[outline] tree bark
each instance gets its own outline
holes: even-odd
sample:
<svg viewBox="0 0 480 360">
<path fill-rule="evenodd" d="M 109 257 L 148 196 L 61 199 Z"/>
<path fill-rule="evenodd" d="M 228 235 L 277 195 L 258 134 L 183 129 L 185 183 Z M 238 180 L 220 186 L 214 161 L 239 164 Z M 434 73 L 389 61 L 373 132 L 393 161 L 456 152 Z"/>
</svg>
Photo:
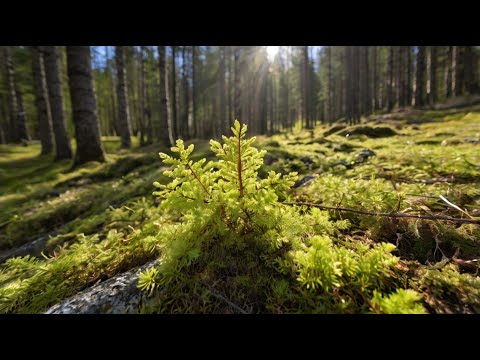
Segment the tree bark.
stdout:
<svg viewBox="0 0 480 360">
<path fill-rule="evenodd" d="M 197 78 L 196 69 L 197 53 L 197 49 L 196 45 L 191 47 L 192 55 L 192 60 L 191 58 L 192 63 L 191 67 L 192 71 L 192 131 L 193 129 L 192 134 L 193 138 L 197 138 L 197 115 L 196 117 L 197 106 L 196 102 L 197 98 Z"/>
<path fill-rule="evenodd" d="M 160 142 L 167 147 L 172 146 L 173 135 L 171 129 L 169 125 L 169 118 L 167 90 L 168 82 L 167 84 L 166 69 L 166 53 L 165 46 L 158 46 L 159 62 L 159 70 L 160 80 L 159 85 L 160 89 L 159 93 L 160 97 L 160 127 L 159 131 L 157 135 Z"/>
<path fill-rule="evenodd" d="M 66 128 L 62 86 L 58 58 L 58 53 L 55 46 L 44 46 L 44 61 L 47 84 L 52 121 L 52 125 L 55 138 L 56 152 L 56 160 L 67 159 L 71 159 L 73 156 L 71 147 Z"/>
<path fill-rule="evenodd" d="M 390 111 L 393 109 L 395 100 L 394 97 L 393 79 L 394 77 L 394 48 L 393 46 L 389 46 L 388 64 L 388 68 L 387 73 L 388 71 L 387 96 L 387 110 Z"/>
<path fill-rule="evenodd" d="M 18 89 L 16 84 L 14 63 L 12 58 L 11 47 L 5 45 L 4 50 L 4 56 L 5 64 L 8 99 L 10 123 L 10 141 L 15 142 L 19 142 L 23 140 L 30 140 L 26 125 L 25 111 L 24 111 L 22 102 L 22 94 Z"/>
<path fill-rule="evenodd" d="M 91 55 L 89 46 L 67 46 L 67 64 L 73 119 L 75 129 L 77 148 L 75 158 L 75 166 L 90 161 L 97 161 L 104 162 L 106 158 L 100 136 L 100 128 L 97 116 L 97 107 L 91 70 Z"/>
<path fill-rule="evenodd" d="M 372 53 L 373 61 L 373 101 L 374 111 L 378 110 L 379 109 L 378 88 L 378 53 L 377 46 L 373 46 L 373 55 Z"/>
<path fill-rule="evenodd" d="M 429 102 L 431 106 L 436 103 L 438 99 L 437 92 L 437 46 L 429 46 L 429 63 L 430 67 L 429 76 Z"/>
<path fill-rule="evenodd" d="M 183 91 L 183 105 L 181 121 L 180 125 L 182 134 L 185 139 L 189 139 L 189 110 L 190 106 L 189 87 L 188 77 L 187 62 L 187 46 L 182 46 L 182 79 L 183 87 L 182 85 Z"/>
<path fill-rule="evenodd" d="M 41 144 L 41 155 L 45 155 L 51 153 L 54 147 L 51 116 L 50 108 L 48 102 L 47 87 L 45 78 L 44 61 L 41 47 L 36 46 L 31 47 L 32 63 L 32 71 L 33 85 L 35 96 L 35 101 L 39 126 L 39 133 Z"/>
<path fill-rule="evenodd" d="M 220 138 L 222 134 L 227 133 L 228 127 L 225 108 L 226 107 L 225 94 L 225 47 L 219 46 L 218 53 L 219 51 L 219 59 L 218 78 L 217 76 L 218 84 L 218 104 L 216 133 L 216 137 Z"/>
<path fill-rule="evenodd" d="M 420 107 L 425 105 L 425 101 L 426 69 L 426 60 L 425 62 L 426 54 L 426 46 L 418 46 L 417 60 L 416 77 L 415 100 L 415 107 Z"/>
<path fill-rule="evenodd" d="M 179 137 L 179 134 L 181 137 L 181 133 L 180 135 L 178 130 L 177 115 L 177 107 L 176 94 L 177 90 L 176 81 L 176 46 L 171 46 L 172 54 L 172 72 L 171 76 L 172 80 L 172 102 L 171 106 L 172 110 L 171 126 L 173 134 L 175 139 Z"/>
<path fill-rule="evenodd" d="M 460 96 L 464 94 L 465 86 L 464 60 L 464 46 L 453 46 L 454 50 L 453 54 L 454 60 L 454 72 L 453 70 L 454 76 L 453 75 L 454 82 L 454 92 L 455 96 Z"/>
<path fill-rule="evenodd" d="M 121 140 L 121 148 L 131 148 L 131 139 L 132 131 L 130 121 L 130 114 L 128 106 L 128 89 L 126 84 L 127 74 L 125 63 L 125 46 L 117 46 L 115 54 L 117 71 L 117 86 L 118 108 L 118 129 Z"/>
<path fill-rule="evenodd" d="M 240 47 L 236 45 L 234 52 L 234 118 L 242 122 L 241 95 L 240 72 Z"/>
<path fill-rule="evenodd" d="M 444 77 L 445 85 L 445 95 L 447 99 L 451 97 L 453 93 L 452 88 L 453 90 L 452 77 L 453 55 L 453 46 L 447 46 L 446 48 L 445 61 L 445 73 Z"/>
</svg>

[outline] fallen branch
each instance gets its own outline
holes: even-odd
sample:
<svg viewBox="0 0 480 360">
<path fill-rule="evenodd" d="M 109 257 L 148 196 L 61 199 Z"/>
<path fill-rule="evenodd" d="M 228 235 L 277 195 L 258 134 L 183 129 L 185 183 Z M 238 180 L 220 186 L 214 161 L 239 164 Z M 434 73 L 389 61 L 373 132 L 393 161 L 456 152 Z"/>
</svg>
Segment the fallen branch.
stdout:
<svg viewBox="0 0 480 360">
<path fill-rule="evenodd" d="M 316 207 L 321 209 L 341 211 L 356 213 L 364 215 L 378 216 L 382 217 L 401 218 L 413 218 L 429 220 L 441 220 L 457 222 L 466 223 L 471 223 L 475 224 L 480 225 L 480 220 L 473 219 L 469 219 L 455 218 L 447 216 L 420 215 L 415 214 L 395 213 L 381 213 L 350 209 L 340 207 L 328 206 L 310 203 L 294 202 L 283 202 L 283 204 L 288 205 L 296 205 L 303 206 Z"/>
<path fill-rule="evenodd" d="M 211 295 L 220 300 L 224 302 L 232 307 L 236 310 L 243 314 L 249 314 L 248 312 L 241 308 L 237 305 L 216 291 L 212 289 L 208 286 L 206 284 L 202 283 L 206 288 L 206 289 Z"/>
</svg>

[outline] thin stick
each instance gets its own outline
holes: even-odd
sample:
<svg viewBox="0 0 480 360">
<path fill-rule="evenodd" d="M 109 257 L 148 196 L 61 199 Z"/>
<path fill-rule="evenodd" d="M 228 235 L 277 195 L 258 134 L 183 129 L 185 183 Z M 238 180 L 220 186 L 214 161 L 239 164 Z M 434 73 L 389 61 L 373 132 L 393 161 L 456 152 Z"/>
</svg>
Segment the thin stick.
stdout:
<svg viewBox="0 0 480 360">
<path fill-rule="evenodd" d="M 447 216 L 420 215 L 415 214 L 395 213 L 380 213 L 350 209 L 338 207 L 328 206 L 310 203 L 294 202 L 283 202 L 283 204 L 288 205 L 302 205 L 311 207 L 315 207 L 323 209 L 350 212 L 366 215 L 378 216 L 382 217 L 401 218 L 413 218 L 431 220 L 443 220 L 457 222 L 466 223 L 470 223 L 480 225 L 480 220 L 470 219 L 455 218 Z"/>
<path fill-rule="evenodd" d="M 250 314 L 244 310 L 237 305 L 232 302 L 217 292 L 210 288 L 205 285 L 210 294 L 217 298 L 218 299 L 223 301 L 238 311 L 243 314 Z"/>
</svg>

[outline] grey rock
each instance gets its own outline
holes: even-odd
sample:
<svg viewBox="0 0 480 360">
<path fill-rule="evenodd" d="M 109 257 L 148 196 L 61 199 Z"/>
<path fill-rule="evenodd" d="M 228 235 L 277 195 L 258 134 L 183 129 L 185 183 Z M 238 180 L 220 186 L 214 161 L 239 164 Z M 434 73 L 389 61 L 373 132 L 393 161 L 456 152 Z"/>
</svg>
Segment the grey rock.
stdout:
<svg viewBox="0 0 480 360">
<path fill-rule="evenodd" d="M 124 273 L 120 274 L 80 292 L 59 304 L 53 306 L 44 313 L 47 314 L 95 314 L 99 313 L 106 314 L 121 314 L 136 313 L 141 305 L 149 301 L 147 296 L 137 288 L 139 274 L 147 269 L 159 264 L 159 260 L 155 260 Z"/>
<path fill-rule="evenodd" d="M 36 257 L 40 257 L 42 252 L 49 237 L 50 236 L 46 235 L 40 237 L 35 240 L 18 247 L 0 252 L 0 264 L 13 257 L 19 257 L 29 255 L 31 255 Z"/>
</svg>

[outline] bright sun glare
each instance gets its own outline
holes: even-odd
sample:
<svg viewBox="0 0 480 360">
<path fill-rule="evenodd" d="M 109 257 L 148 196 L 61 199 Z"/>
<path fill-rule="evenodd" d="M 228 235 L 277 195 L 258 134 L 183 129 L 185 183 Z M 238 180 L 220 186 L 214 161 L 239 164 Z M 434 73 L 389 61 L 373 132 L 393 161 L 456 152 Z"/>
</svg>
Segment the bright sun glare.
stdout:
<svg viewBox="0 0 480 360">
<path fill-rule="evenodd" d="M 267 55 L 269 60 L 269 61 L 273 61 L 279 50 L 279 46 L 266 46 Z"/>
</svg>

